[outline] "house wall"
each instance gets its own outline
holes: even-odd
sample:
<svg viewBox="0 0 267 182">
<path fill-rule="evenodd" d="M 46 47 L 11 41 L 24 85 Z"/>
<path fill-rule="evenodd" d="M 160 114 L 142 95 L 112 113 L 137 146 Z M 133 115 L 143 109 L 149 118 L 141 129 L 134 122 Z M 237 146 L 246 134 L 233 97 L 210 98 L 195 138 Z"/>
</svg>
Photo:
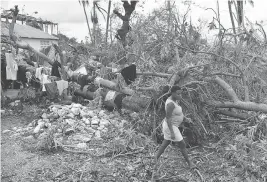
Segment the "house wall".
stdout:
<svg viewBox="0 0 267 182">
<path fill-rule="evenodd" d="M 25 38 L 21 38 L 22 41 L 29 44 L 32 47 L 36 50 L 38 50 L 38 51 L 45 47 L 47 47 L 53 43 L 58 45 L 58 40 L 54 40 L 40 39 L 35 39 Z"/>
</svg>

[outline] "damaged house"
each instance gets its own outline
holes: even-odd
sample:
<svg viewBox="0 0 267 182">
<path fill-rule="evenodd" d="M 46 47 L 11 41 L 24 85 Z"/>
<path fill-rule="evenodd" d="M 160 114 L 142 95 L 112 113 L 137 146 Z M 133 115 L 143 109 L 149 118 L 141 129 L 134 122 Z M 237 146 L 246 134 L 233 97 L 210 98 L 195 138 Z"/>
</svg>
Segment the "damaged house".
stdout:
<svg viewBox="0 0 267 182">
<path fill-rule="evenodd" d="M 58 40 L 60 39 L 43 31 L 30 26 L 26 25 L 15 24 L 14 31 L 15 34 L 19 36 L 22 41 L 27 43 L 35 49 L 38 50 L 40 50 L 49 46 L 53 44 L 58 44 Z M 4 37 L 9 37 L 9 25 L 5 22 L 2 21 L 1 24 L 1 36 Z"/>
</svg>

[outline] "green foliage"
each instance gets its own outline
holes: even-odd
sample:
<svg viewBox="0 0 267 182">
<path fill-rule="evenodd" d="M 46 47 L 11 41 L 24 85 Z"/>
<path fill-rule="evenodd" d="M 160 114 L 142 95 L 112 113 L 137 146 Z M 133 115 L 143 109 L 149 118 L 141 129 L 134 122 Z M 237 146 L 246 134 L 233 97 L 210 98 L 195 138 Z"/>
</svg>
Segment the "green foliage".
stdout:
<svg viewBox="0 0 267 182">
<path fill-rule="evenodd" d="M 247 180 L 254 179 L 253 181 L 261 180 L 267 177 L 266 171 L 267 163 L 267 152 L 266 147 L 267 149 L 266 137 L 267 139 L 266 130 L 266 120 L 262 120 L 257 124 L 253 126 L 247 127 L 247 132 L 236 135 L 233 141 L 231 139 L 228 143 L 228 146 L 225 148 L 226 152 L 224 156 L 228 160 L 232 161 L 232 165 L 234 165 L 238 168 L 241 168 L 240 175 L 243 175 L 243 180 Z"/>
</svg>

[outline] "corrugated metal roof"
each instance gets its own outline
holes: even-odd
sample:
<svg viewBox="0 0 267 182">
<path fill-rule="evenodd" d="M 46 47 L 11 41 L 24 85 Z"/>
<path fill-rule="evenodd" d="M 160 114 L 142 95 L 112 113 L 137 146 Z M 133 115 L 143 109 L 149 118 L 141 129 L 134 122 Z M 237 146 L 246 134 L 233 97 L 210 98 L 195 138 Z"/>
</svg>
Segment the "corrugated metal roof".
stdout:
<svg viewBox="0 0 267 182">
<path fill-rule="evenodd" d="M 15 34 L 22 38 L 27 38 L 40 39 L 44 39 L 56 40 L 60 39 L 58 38 L 40 30 L 26 25 L 23 25 L 15 24 L 14 31 Z M 9 36 L 9 32 L 8 27 L 6 22 L 1 22 L 1 35 L 4 36 Z"/>
</svg>

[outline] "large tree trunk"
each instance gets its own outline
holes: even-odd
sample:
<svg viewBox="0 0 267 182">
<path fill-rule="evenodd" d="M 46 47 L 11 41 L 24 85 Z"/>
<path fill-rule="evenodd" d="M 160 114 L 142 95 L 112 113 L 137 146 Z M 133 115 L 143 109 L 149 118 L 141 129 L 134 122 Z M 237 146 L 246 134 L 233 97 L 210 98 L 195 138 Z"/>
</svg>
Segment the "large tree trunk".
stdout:
<svg viewBox="0 0 267 182">
<path fill-rule="evenodd" d="M 125 109 L 137 112 L 144 111 L 147 109 L 151 100 L 151 98 L 142 96 L 132 95 L 134 96 L 128 96 L 122 99 L 122 107 Z M 93 100 L 98 96 L 93 92 L 87 91 L 75 90 L 74 95 L 83 97 L 84 98 L 89 100 Z M 100 92 L 100 96 L 101 94 L 103 100 L 104 100 L 107 93 L 107 90 L 101 90 Z M 109 106 L 108 102 L 103 102 L 104 105 Z"/>
</svg>

